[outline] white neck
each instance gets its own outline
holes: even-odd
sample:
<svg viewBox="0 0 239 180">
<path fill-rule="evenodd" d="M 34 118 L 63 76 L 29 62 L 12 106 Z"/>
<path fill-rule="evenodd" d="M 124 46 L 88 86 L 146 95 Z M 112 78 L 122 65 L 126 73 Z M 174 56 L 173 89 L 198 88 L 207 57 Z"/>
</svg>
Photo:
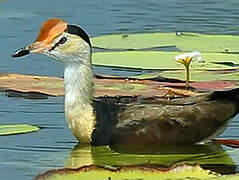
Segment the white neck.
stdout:
<svg viewBox="0 0 239 180">
<path fill-rule="evenodd" d="M 67 63 L 65 67 L 64 77 L 65 89 L 65 110 L 66 118 L 71 129 L 73 133 L 80 142 L 89 144 L 91 141 L 91 136 L 94 129 L 96 123 L 92 105 L 93 95 L 93 79 L 92 81 L 93 75 L 90 61 L 89 59 L 89 63 L 85 64 L 75 61 L 76 62 Z"/>
</svg>

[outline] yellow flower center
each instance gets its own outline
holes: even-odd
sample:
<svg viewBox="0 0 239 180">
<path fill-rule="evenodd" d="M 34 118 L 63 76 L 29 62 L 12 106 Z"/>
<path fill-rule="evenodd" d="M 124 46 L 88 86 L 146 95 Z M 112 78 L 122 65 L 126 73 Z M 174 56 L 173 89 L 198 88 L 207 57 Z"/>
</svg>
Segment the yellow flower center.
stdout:
<svg viewBox="0 0 239 180">
<path fill-rule="evenodd" d="M 191 62 L 193 57 L 187 57 L 184 59 L 179 59 L 179 62 L 184 65 L 186 66 L 190 66 L 189 65 Z"/>
</svg>

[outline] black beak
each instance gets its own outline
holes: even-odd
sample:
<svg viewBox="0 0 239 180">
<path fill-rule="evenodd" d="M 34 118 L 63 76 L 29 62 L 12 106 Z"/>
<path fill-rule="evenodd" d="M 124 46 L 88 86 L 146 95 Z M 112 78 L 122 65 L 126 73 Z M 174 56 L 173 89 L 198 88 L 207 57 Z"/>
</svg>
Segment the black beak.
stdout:
<svg viewBox="0 0 239 180">
<path fill-rule="evenodd" d="M 25 48 L 23 48 L 16 50 L 12 55 L 12 57 L 15 57 L 13 58 L 17 57 L 21 57 L 26 55 L 30 53 L 30 51 Z"/>
</svg>

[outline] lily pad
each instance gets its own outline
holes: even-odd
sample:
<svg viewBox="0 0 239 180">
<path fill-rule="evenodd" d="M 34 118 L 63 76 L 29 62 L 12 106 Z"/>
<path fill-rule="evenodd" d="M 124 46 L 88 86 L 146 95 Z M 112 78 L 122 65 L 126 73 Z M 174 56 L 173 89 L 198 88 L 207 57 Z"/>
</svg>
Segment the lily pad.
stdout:
<svg viewBox="0 0 239 180">
<path fill-rule="evenodd" d="M 64 96 L 64 91 L 63 78 L 52 77 L 40 76 L 25 75 L 15 74 L 2 74 L 0 77 L 0 90 L 5 91 L 13 91 L 25 93 L 40 93 L 49 95 L 54 96 Z M 145 81 L 118 79 L 111 79 L 105 78 L 107 79 L 94 79 L 95 86 L 95 90 L 94 97 L 109 96 L 136 96 L 140 95 L 147 96 L 159 96 L 161 97 L 168 93 L 168 89 L 158 89 L 159 83 L 155 81 Z"/>
<path fill-rule="evenodd" d="M 181 64 L 177 63 L 174 59 L 175 56 L 181 54 L 178 52 L 167 52 L 145 51 L 125 51 L 123 52 L 99 52 L 93 54 L 93 64 L 96 65 L 108 66 L 117 67 L 138 68 L 143 69 L 157 69 L 161 70 L 178 69 L 185 69 Z M 210 70 L 231 69 L 237 69 L 239 66 L 239 55 L 235 54 L 215 53 L 203 53 L 203 61 L 201 62 L 192 61 L 190 70 Z"/>
<path fill-rule="evenodd" d="M 121 180 L 126 179 L 130 180 L 139 179 L 151 180 L 156 179 L 167 179 L 190 178 L 204 179 L 209 178 L 219 177 L 220 175 L 209 170 L 204 170 L 198 165 L 193 166 L 184 164 L 179 164 L 166 169 L 154 168 L 155 167 L 132 166 L 124 166 L 117 168 L 107 168 L 93 165 L 89 166 L 85 166 L 77 169 L 66 169 L 52 170 L 45 173 L 36 177 L 36 180 L 46 179 L 51 180 L 56 180 L 71 179 L 71 180 L 78 179 L 76 180 L 83 179 L 93 179 L 102 180 Z"/>
<path fill-rule="evenodd" d="M 0 89 L 4 91 L 5 90 L 9 90 L 27 93 L 39 93 L 46 94 L 54 96 L 57 96 L 64 95 L 64 90 L 63 79 L 61 78 L 56 77 L 38 76 L 29 75 L 13 74 L 1 74 L 0 77 Z"/>
<path fill-rule="evenodd" d="M 195 50 L 203 52 L 239 52 L 239 36 L 225 35 L 211 35 L 201 34 L 197 34 L 191 33 L 193 34 L 186 34 L 182 36 L 182 40 L 181 41 L 177 41 L 176 44 L 177 48 L 178 48 L 183 51 L 195 51 Z"/>
<path fill-rule="evenodd" d="M 117 34 L 94 37 L 91 40 L 94 47 L 96 47 L 108 49 L 140 49 L 153 47 L 168 46 L 174 46 L 176 41 L 176 38 L 178 38 L 175 33 L 154 33 L 148 34 L 150 33 L 146 34 Z"/>
<path fill-rule="evenodd" d="M 147 49 L 155 47 L 162 47 L 173 46 L 177 47 L 180 51 L 193 51 L 195 50 L 203 52 L 239 52 L 239 36 L 225 35 L 211 35 L 191 33 L 150 33 L 145 33 L 141 34 L 122 34 L 106 35 L 92 38 L 92 42 L 95 47 L 103 48 L 108 49 L 132 49 L 136 50 L 143 49 Z"/>
<path fill-rule="evenodd" d="M 170 92 L 168 91 L 172 91 L 183 96 L 190 96 L 191 94 L 186 93 L 181 89 L 185 87 L 185 83 L 181 82 L 176 82 L 173 79 L 172 82 L 160 82 L 158 78 L 157 79 L 158 73 L 152 74 L 147 77 L 143 77 L 137 78 L 137 76 L 127 77 L 119 77 L 103 76 L 94 79 L 95 88 L 94 97 L 111 96 L 111 97 L 118 96 L 138 96 L 153 97 L 151 96 L 164 97 Z M 64 96 L 64 91 L 63 78 L 54 77 L 38 76 L 15 74 L 2 74 L 0 77 L 0 91 L 6 91 L 7 96 L 11 92 L 10 97 L 25 97 L 26 94 L 30 94 L 31 99 L 35 98 L 39 98 L 37 95 L 38 93 L 43 95 L 56 96 Z M 231 82 L 229 81 L 223 81 L 212 81 L 198 82 L 190 83 L 190 86 L 202 90 L 213 90 L 217 89 L 220 90 L 234 87 L 239 85 L 238 81 Z M 182 78 L 184 81 L 184 71 L 180 71 Z M 166 75 L 165 77 L 170 78 L 170 75 Z M 19 92 L 25 95 L 21 96 L 18 92 Z M 166 87 L 174 87 L 170 89 Z M 174 79 L 178 77 L 177 76 L 172 78 Z"/>
<path fill-rule="evenodd" d="M 3 135 L 11 135 L 15 134 L 26 133 L 33 132 L 38 130 L 40 129 L 36 126 L 25 124 L 12 124 L 8 125 L 0 125 L 0 136 Z"/>
<path fill-rule="evenodd" d="M 209 81 L 226 80 L 231 81 L 235 80 L 239 80 L 239 72 L 229 73 L 223 73 L 210 71 L 191 71 L 190 74 L 190 80 L 193 81 L 198 81 L 202 82 L 203 81 Z M 168 78 L 181 80 L 185 80 L 185 71 L 181 71 L 182 70 L 178 71 L 164 71 L 160 73 L 161 76 L 165 78 Z"/>
</svg>

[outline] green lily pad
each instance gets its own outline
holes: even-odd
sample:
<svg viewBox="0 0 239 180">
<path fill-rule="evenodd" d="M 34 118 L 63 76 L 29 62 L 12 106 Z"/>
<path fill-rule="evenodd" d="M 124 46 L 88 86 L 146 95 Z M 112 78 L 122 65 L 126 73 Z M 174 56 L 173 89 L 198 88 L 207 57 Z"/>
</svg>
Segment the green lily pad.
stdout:
<svg viewBox="0 0 239 180">
<path fill-rule="evenodd" d="M 239 36 L 225 35 L 211 35 L 191 33 L 181 33 L 180 35 L 176 35 L 176 33 L 151 33 L 145 34 L 122 34 L 106 35 L 92 38 L 92 42 L 95 47 L 110 49 L 135 49 L 135 50 L 151 48 L 155 47 L 159 47 L 176 46 L 179 50 L 184 51 L 193 51 L 195 50 L 203 52 L 239 52 Z"/>
<path fill-rule="evenodd" d="M 91 40 L 94 47 L 104 48 L 109 49 L 139 49 L 155 47 L 166 46 L 174 46 L 177 38 L 178 38 L 175 33 L 153 33 L 149 34 L 121 34 L 107 35 L 95 37 L 94 36 Z"/>
<path fill-rule="evenodd" d="M 195 50 L 203 52 L 239 52 L 239 36 L 225 35 L 215 35 L 197 34 L 190 34 L 190 36 L 186 35 L 182 36 L 182 40 L 181 41 L 177 41 L 176 44 L 177 48 L 178 48 L 183 51 L 195 51 Z"/>
<path fill-rule="evenodd" d="M 93 64 L 96 65 L 108 66 L 119 67 L 135 68 L 148 69 L 184 69 L 184 66 L 174 60 L 175 56 L 182 53 L 176 52 L 167 52 L 145 51 L 125 51 L 123 52 L 99 52 L 93 54 Z M 239 55 L 235 54 L 215 53 L 203 53 L 203 62 L 192 61 L 190 69 L 211 70 L 230 69 L 234 69 L 238 68 L 239 64 Z"/>
<path fill-rule="evenodd" d="M 231 81 L 235 80 L 239 80 L 239 72 L 229 73 L 224 73 L 208 71 L 190 71 L 190 81 L 200 81 L 200 82 L 204 81 L 208 81 L 225 80 Z M 161 77 L 172 79 L 185 80 L 186 78 L 185 71 L 181 70 L 177 70 L 179 71 L 164 71 L 160 73 Z"/>
<path fill-rule="evenodd" d="M 70 180 L 78 179 L 76 180 L 83 179 L 93 179 L 102 180 L 122 180 L 126 179 L 130 180 L 141 179 L 149 180 L 160 179 L 167 179 L 190 178 L 204 179 L 209 178 L 219 177 L 220 175 L 209 170 L 204 170 L 198 165 L 193 166 L 191 165 L 181 164 L 179 165 L 175 165 L 170 168 L 164 169 L 150 167 L 134 166 L 124 166 L 117 168 L 107 168 L 93 165 L 89 166 L 85 166 L 77 169 L 62 169 L 49 171 L 41 175 L 36 178 L 38 180 L 42 179 L 55 180 L 72 179 Z"/>
<path fill-rule="evenodd" d="M 40 129 L 36 126 L 25 124 L 13 124 L 9 125 L 0 125 L 0 136 L 3 135 L 11 135 L 15 134 L 26 133 L 33 132 L 38 130 Z"/>
<path fill-rule="evenodd" d="M 220 177 L 214 178 L 211 179 L 220 180 L 238 180 L 239 179 L 239 175 L 237 174 L 233 175 L 225 175 Z M 209 180 L 210 180 L 210 179 L 209 178 Z"/>
</svg>

